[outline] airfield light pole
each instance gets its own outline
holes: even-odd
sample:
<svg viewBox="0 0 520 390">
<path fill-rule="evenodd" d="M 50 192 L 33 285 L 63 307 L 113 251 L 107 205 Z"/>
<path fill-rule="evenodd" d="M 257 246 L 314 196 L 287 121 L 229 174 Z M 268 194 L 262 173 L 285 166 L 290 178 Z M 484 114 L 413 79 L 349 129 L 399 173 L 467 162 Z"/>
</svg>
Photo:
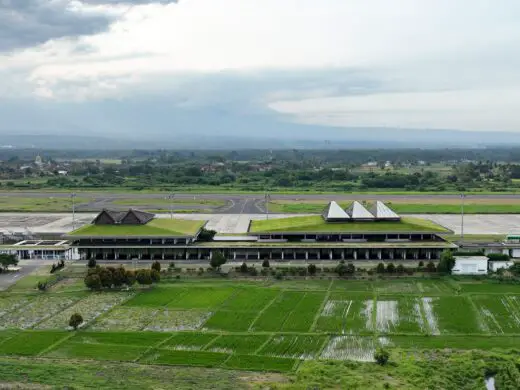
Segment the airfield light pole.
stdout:
<svg viewBox="0 0 520 390">
<path fill-rule="evenodd" d="M 72 205 L 72 227 L 74 231 L 75 229 L 75 199 L 77 195 L 73 192 L 71 195 Z"/>
<path fill-rule="evenodd" d="M 461 242 L 463 242 L 464 238 L 464 204 L 465 194 L 463 193 L 460 194 L 461 200 Z"/>
<path fill-rule="evenodd" d="M 269 205 L 270 197 L 269 192 L 266 192 L 265 195 L 265 200 L 266 216 L 267 221 L 269 218 Z"/>
<path fill-rule="evenodd" d="M 176 194 L 172 193 L 168 195 L 168 199 L 170 200 L 170 216 L 172 220 L 173 218 L 173 200 L 175 195 Z"/>
</svg>

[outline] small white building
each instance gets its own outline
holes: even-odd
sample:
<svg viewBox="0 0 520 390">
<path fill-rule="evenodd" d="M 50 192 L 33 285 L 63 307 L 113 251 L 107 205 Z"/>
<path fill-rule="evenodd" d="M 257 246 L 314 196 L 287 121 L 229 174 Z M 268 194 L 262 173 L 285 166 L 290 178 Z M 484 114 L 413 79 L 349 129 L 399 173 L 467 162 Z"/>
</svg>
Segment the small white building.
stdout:
<svg viewBox="0 0 520 390">
<path fill-rule="evenodd" d="M 455 265 L 452 270 L 452 274 L 457 275 L 486 275 L 488 271 L 488 258 L 485 256 L 467 256 L 462 257 L 456 256 L 455 259 Z"/>
<path fill-rule="evenodd" d="M 513 261 L 489 261 L 489 270 L 493 272 L 497 272 L 500 269 L 507 269 L 511 267 L 514 263 Z"/>
</svg>

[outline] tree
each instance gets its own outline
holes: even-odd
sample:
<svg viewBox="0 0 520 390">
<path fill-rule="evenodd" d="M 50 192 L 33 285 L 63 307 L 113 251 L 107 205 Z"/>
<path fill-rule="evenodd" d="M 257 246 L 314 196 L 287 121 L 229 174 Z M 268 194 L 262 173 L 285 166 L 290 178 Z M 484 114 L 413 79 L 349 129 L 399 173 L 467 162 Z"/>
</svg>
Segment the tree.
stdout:
<svg viewBox="0 0 520 390">
<path fill-rule="evenodd" d="M 452 270 L 455 265 L 455 259 L 451 251 L 449 250 L 445 250 L 441 253 L 440 260 L 437 267 L 437 271 L 442 273 L 451 274 Z"/>
<path fill-rule="evenodd" d="M 210 261 L 210 266 L 215 270 L 220 270 L 221 266 L 227 262 L 227 260 L 225 256 L 220 251 L 217 251 L 213 252 L 212 257 Z"/>
<path fill-rule="evenodd" d="M 376 272 L 380 274 L 386 273 L 385 272 L 385 265 L 383 263 L 379 263 L 376 268 Z"/>
<path fill-rule="evenodd" d="M 213 241 L 214 236 L 218 233 L 214 230 L 211 230 L 203 228 L 199 234 L 197 240 L 201 242 L 208 242 Z"/>
<path fill-rule="evenodd" d="M 102 288 L 102 284 L 99 275 L 95 274 L 91 274 L 86 276 L 84 280 L 86 287 L 92 290 L 98 290 Z"/>
<path fill-rule="evenodd" d="M 152 270 L 156 270 L 158 272 L 162 271 L 161 270 L 161 265 L 159 261 L 156 261 L 152 263 L 151 268 Z"/>
<path fill-rule="evenodd" d="M 437 269 L 435 265 L 432 261 L 431 261 L 427 263 L 426 267 L 426 271 L 429 272 L 436 272 Z"/>
<path fill-rule="evenodd" d="M 247 273 L 248 271 L 248 267 L 246 263 L 244 262 L 243 262 L 240 267 L 240 272 L 243 273 Z"/>
<path fill-rule="evenodd" d="M 396 268 L 396 272 L 399 274 L 402 274 L 406 272 L 405 267 L 401 264 L 399 264 Z"/>
<path fill-rule="evenodd" d="M 268 268 L 270 267 L 270 263 L 268 259 L 264 259 L 266 260 L 263 260 L 262 265 L 263 268 Z"/>
<path fill-rule="evenodd" d="M 339 264 L 336 266 L 335 271 L 340 277 L 341 277 L 347 274 L 347 266 L 346 266 L 344 261 L 342 259 Z"/>
<path fill-rule="evenodd" d="M 138 270 L 136 274 L 136 279 L 139 284 L 144 285 L 150 285 L 154 282 L 153 281 L 150 270 Z"/>
<path fill-rule="evenodd" d="M 75 331 L 83 322 L 83 319 L 81 315 L 79 313 L 75 313 L 71 315 L 69 322 L 69 326 L 73 327 Z"/>
<path fill-rule="evenodd" d="M 392 263 L 388 263 L 390 264 L 387 264 L 386 268 L 386 272 L 391 274 L 394 273 L 395 273 L 396 269 L 395 265 Z"/>
<path fill-rule="evenodd" d="M 350 262 L 346 266 L 346 270 L 347 274 L 352 275 L 355 273 L 355 268 L 354 264 Z"/>
<path fill-rule="evenodd" d="M 101 282 L 102 287 L 107 288 L 111 288 L 113 284 L 113 275 L 110 269 L 98 267 L 96 270 Z"/>
<path fill-rule="evenodd" d="M 90 268 L 95 268 L 97 264 L 96 260 L 93 258 L 92 258 L 88 260 L 87 267 Z"/>
<path fill-rule="evenodd" d="M 112 276 L 112 280 L 113 284 L 115 287 L 119 287 L 123 285 L 124 284 L 128 284 L 127 281 L 127 276 L 126 271 L 124 267 L 120 266 L 120 267 L 112 269 L 111 268 Z"/>
<path fill-rule="evenodd" d="M 317 271 L 317 269 L 316 265 L 312 264 L 309 264 L 307 268 L 308 273 L 312 276 L 313 275 L 315 275 Z"/>
<path fill-rule="evenodd" d="M 154 283 L 158 283 L 160 280 L 160 271 L 159 273 L 156 269 L 152 269 L 150 273 L 151 278 Z"/>
<path fill-rule="evenodd" d="M 126 271 L 125 280 L 126 278 L 125 283 L 128 286 L 132 286 L 136 281 L 136 277 L 135 272 L 131 270 L 128 270 Z"/>
<path fill-rule="evenodd" d="M 15 266 L 18 264 L 18 260 L 16 256 L 17 255 L 7 254 L 0 254 L 0 265 L 3 269 L 7 269 L 10 266 Z"/>
<path fill-rule="evenodd" d="M 374 354 L 374 358 L 376 362 L 380 365 L 385 365 L 388 361 L 390 357 L 390 353 L 386 350 L 383 348 L 378 348 Z"/>
<path fill-rule="evenodd" d="M 418 268 L 423 268 L 424 266 L 424 262 L 423 261 L 419 261 L 418 266 Z"/>
</svg>

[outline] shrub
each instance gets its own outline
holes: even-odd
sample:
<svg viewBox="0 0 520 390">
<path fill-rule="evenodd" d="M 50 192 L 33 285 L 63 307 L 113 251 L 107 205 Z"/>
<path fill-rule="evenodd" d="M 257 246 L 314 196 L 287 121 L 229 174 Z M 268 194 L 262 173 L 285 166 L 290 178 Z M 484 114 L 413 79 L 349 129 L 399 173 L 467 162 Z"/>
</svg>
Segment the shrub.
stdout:
<svg viewBox="0 0 520 390">
<path fill-rule="evenodd" d="M 132 286 L 136 281 L 136 276 L 135 272 L 131 270 L 127 270 L 125 273 L 126 280 L 125 282 L 128 286 Z"/>
<path fill-rule="evenodd" d="M 395 273 L 396 269 L 395 265 L 392 263 L 388 263 L 390 264 L 387 264 L 386 268 L 386 272 L 390 274 L 391 274 Z"/>
<path fill-rule="evenodd" d="M 73 330 L 77 330 L 78 326 L 82 324 L 83 323 L 83 319 L 82 317 L 79 313 L 75 313 L 71 315 L 69 322 L 69 326 L 73 327 L 75 329 Z"/>
<path fill-rule="evenodd" d="M 455 264 L 455 259 L 451 251 L 447 250 L 446 250 L 442 252 L 437 268 L 437 271 L 442 273 L 451 274 L 453 268 Z"/>
<path fill-rule="evenodd" d="M 218 270 L 220 270 L 220 267 L 227 262 L 227 260 L 225 256 L 219 251 L 214 251 L 212 255 L 212 259 L 210 261 L 210 265 L 213 269 Z"/>
<path fill-rule="evenodd" d="M 308 273 L 311 275 L 315 275 L 317 271 L 317 269 L 316 265 L 312 264 L 309 264 L 307 268 Z"/>
<path fill-rule="evenodd" d="M 150 276 L 152 280 L 152 282 L 156 283 L 160 281 L 161 275 L 160 277 L 160 272 L 155 269 L 154 269 L 150 271 Z"/>
<path fill-rule="evenodd" d="M 38 290 L 42 291 L 46 291 L 48 287 L 48 286 L 47 282 L 38 282 L 37 286 Z"/>
<path fill-rule="evenodd" d="M 384 365 L 387 363 L 390 357 L 390 355 L 388 351 L 382 348 L 378 348 L 374 354 L 374 358 L 378 364 L 383 366 Z"/>
<path fill-rule="evenodd" d="M 258 274 L 258 273 L 256 269 L 257 268 L 251 267 L 249 270 L 249 274 L 252 276 L 257 276 Z"/>
<path fill-rule="evenodd" d="M 379 263 L 376 268 L 376 272 L 380 274 L 386 273 L 385 272 L 385 265 L 383 263 Z"/>
<path fill-rule="evenodd" d="M 498 253 L 489 253 L 487 256 L 489 260 L 494 261 L 506 261 L 510 260 L 510 256 L 508 254 Z"/>
<path fill-rule="evenodd" d="M 275 277 L 275 279 L 279 280 L 283 280 L 284 276 L 282 272 L 278 271 L 280 272 L 276 272 Z"/>
<path fill-rule="evenodd" d="M 201 242 L 208 242 L 213 241 L 214 236 L 218 233 L 214 230 L 207 229 L 203 228 L 200 232 L 198 237 L 197 240 Z"/>
<path fill-rule="evenodd" d="M 246 263 L 244 261 L 241 266 L 239 268 L 240 272 L 243 273 L 247 273 L 248 271 L 248 267 Z"/>
<path fill-rule="evenodd" d="M 136 274 L 136 279 L 139 284 L 144 285 L 150 285 L 154 282 L 153 281 L 150 270 L 138 270 Z"/>
<path fill-rule="evenodd" d="M 154 261 L 151 266 L 152 271 L 153 270 L 157 270 L 155 271 L 159 272 L 161 271 L 161 265 L 159 261 Z"/>
<path fill-rule="evenodd" d="M 434 261 L 431 261 L 427 263 L 426 267 L 426 271 L 429 272 L 436 272 L 436 267 L 434 263 L 432 262 Z"/>
<path fill-rule="evenodd" d="M 423 261 L 419 261 L 418 266 L 420 268 L 424 267 L 424 262 Z"/>
<path fill-rule="evenodd" d="M 98 290 L 102 288 L 102 284 L 99 275 L 95 274 L 90 274 L 92 275 L 87 275 L 84 280 L 86 287 L 92 290 Z"/>
<path fill-rule="evenodd" d="M 270 267 L 270 263 L 268 259 L 264 259 L 266 260 L 263 260 L 262 265 L 263 268 L 268 268 Z"/>
<path fill-rule="evenodd" d="M 97 264 L 96 260 L 93 258 L 92 258 L 88 260 L 87 267 L 90 268 L 95 268 Z"/>
<path fill-rule="evenodd" d="M 401 264 L 400 264 L 396 267 L 396 271 L 398 274 L 402 274 L 406 272 L 405 267 Z"/>
</svg>

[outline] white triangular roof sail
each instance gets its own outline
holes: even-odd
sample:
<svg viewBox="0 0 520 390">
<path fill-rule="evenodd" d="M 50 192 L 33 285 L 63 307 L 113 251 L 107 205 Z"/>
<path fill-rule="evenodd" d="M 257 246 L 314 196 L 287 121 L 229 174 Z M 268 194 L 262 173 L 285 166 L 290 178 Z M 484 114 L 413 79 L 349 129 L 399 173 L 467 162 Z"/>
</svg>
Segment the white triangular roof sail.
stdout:
<svg viewBox="0 0 520 390">
<path fill-rule="evenodd" d="M 354 201 L 347 210 L 347 212 L 353 220 L 354 219 L 374 219 L 374 215 L 371 214 L 362 204 L 357 201 Z"/>
<path fill-rule="evenodd" d="M 400 219 L 400 216 L 397 214 L 391 209 L 381 201 L 376 201 L 375 205 L 374 206 L 371 211 L 376 217 L 378 219 Z"/>
<path fill-rule="evenodd" d="M 335 201 L 331 201 L 326 208 L 323 213 L 323 215 L 324 219 L 329 220 L 348 220 L 351 218 L 350 217 Z"/>
</svg>

